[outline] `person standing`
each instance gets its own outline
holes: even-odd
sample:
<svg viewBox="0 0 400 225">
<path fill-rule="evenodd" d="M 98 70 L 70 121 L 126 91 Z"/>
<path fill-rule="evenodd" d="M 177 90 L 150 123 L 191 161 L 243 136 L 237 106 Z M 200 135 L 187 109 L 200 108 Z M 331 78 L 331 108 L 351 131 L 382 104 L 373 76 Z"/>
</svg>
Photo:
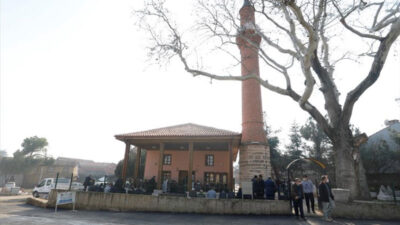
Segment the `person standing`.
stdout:
<svg viewBox="0 0 400 225">
<path fill-rule="evenodd" d="M 208 192 L 207 191 L 206 198 L 209 199 L 216 199 L 216 194 L 217 196 L 215 189 L 214 191 L 214 186 L 213 184 Z"/>
<path fill-rule="evenodd" d="M 331 217 L 331 212 L 334 207 L 334 197 L 332 193 L 331 189 L 328 183 L 328 177 L 326 176 L 322 176 L 321 178 L 321 182 L 319 186 L 319 196 L 322 203 L 323 216 L 324 220 L 325 220 L 330 222 L 334 220 Z"/>
<path fill-rule="evenodd" d="M 295 184 L 292 185 L 292 194 L 293 204 L 295 211 L 296 218 L 299 219 L 299 212 L 300 210 L 300 215 L 303 220 L 306 220 L 303 209 L 303 199 L 304 193 L 303 186 L 302 186 L 300 178 L 296 178 L 295 180 Z"/>
<path fill-rule="evenodd" d="M 195 191 L 198 192 L 200 192 L 201 188 L 202 190 L 201 184 L 199 180 L 197 180 L 194 186 L 195 187 Z"/>
<path fill-rule="evenodd" d="M 242 188 L 239 188 L 237 194 L 236 193 L 236 198 L 242 199 L 243 198 L 242 193 Z"/>
<path fill-rule="evenodd" d="M 311 180 L 309 180 L 307 175 L 304 175 L 303 178 L 302 184 L 303 186 L 305 199 L 307 208 L 307 212 L 310 213 L 310 202 L 311 204 L 311 208 L 313 213 L 315 214 L 314 203 L 314 196 L 313 192 L 314 186 Z"/>
<path fill-rule="evenodd" d="M 252 186 L 253 198 L 256 198 L 257 196 L 257 192 L 256 192 L 258 184 L 257 186 L 258 180 L 258 178 L 256 174 L 251 181 L 252 181 Z"/>
<path fill-rule="evenodd" d="M 164 182 L 163 180 L 162 189 L 163 193 L 167 193 L 168 191 L 168 181 L 169 183 L 168 178 L 165 178 Z"/>
<path fill-rule="evenodd" d="M 113 183 L 108 183 L 104 189 L 104 193 L 110 193 L 111 192 L 112 184 Z"/>
<path fill-rule="evenodd" d="M 273 181 L 271 177 L 267 177 L 269 178 L 265 181 L 265 189 L 266 199 L 269 200 L 274 200 L 275 196 L 276 189 L 276 185 L 274 181 Z"/>
<path fill-rule="evenodd" d="M 264 181 L 262 175 L 260 174 L 258 178 L 257 185 L 257 198 L 260 199 L 264 199 Z"/>
<path fill-rule="evenodd" d="M 92 180 L 91 175 L 90 175 L 86 177 L 84 183 L 83 182 L 84 188 L 85 193 L 87 191 L 87 187 L 90 186 L 91 186 L 91 182 Z"/>
</svg>

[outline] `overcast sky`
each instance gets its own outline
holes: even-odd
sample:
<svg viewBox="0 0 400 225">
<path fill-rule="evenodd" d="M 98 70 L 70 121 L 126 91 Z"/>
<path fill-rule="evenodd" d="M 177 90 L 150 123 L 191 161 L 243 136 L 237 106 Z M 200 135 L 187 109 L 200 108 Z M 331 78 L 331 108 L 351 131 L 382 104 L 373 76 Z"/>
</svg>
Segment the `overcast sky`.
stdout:
<svg viewBox="0 0 400 225">
<path fill-rule="evenodd" d="M 134 25 L 135 19 L 131 12 L 136 8 L 137 0 L 104 1 L 100 0 L 68 0 L 62 1 L 40 0 L 1 0 L 0 65 L 0 149 L 7 151 L 10 155 L 19 148 L 24 138 L 36 135 L 47 138 L 49 145 L 49 154 L 55 156 L 73 157 L 106 162 L 116 162 L 123 157 L 124 144 L 114 138 L 115 134 L 144 130 L 191 122 L 240 132 L 241 128 L 241 92 L 240 83 L 213 81 L 203 78 L 194 78 L 185 72 L 180 64 L 173 63 L 166 67 L 151 65 L 147 60 L 145 47 L 147 43 L 146 36 Z M 394 99 L 400 97 L 400 66 L 399 53 L 392 51 L 380 79 L 364 94 L 356 105 L 351 122 L 369 135 L 383 128 L 385 119 L 400 119 L 400 106 Z M 285 141 L 290 124 L 296 121 L 301 124 L 308 116 L 291 99 L 263 90 L 263 107 L 267 114 L 267 121 L 275 130 L 281 129 L 280 138 Z M 344 77 L 338 81 L 346 82 Z M 361 68 L 366 65 L 357 65 Z"/>
</svg>

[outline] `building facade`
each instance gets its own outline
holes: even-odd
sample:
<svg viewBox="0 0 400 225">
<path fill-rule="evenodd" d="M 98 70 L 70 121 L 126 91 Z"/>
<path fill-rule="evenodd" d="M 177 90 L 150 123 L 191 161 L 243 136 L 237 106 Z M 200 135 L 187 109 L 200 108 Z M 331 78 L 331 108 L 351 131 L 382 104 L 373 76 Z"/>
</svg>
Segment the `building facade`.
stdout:
<svg viewBox="0 0 400 225">
<path fill-rule="evenodd" d="M 155 179 L 159 189 L 164 179 L 173 180 L 182 185 L 186 185 L 188 190 L 192 189 L 196 181 L 204 185 L 217 185 L 222 186 L 229 190 L 233 190 L 233 162 L 236 160 L 241 134 L 234 132 L 190 123 L 181 125 L 119 135 L 115 135 L 117 139 L 125 142 L 126 146 L 122 177 L 126 179 L 127 162 L 131 145 L 136 146 L 138 150 L 136 158 L 135 169 L 133 178 L 138 178 L 138 171 L 140 159 L 141 149 L 146 149 L 146 158 L 144 175 L 144 179 Z"/>
</svg>

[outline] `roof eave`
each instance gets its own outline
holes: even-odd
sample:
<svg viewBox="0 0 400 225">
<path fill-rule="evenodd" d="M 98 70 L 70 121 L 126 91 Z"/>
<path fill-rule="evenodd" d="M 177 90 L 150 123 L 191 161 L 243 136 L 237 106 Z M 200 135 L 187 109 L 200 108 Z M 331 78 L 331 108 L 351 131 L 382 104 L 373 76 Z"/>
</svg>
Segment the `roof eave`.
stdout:
<svg viewBox="0 0 400 225">
<path fill-rule="evenodd" d="M 191 140 L 240 140 L 241 138 L 241 134 L 236 134 L 238 135 L 221 135 L 211 136 L 213 135 L 207 136 L 135 136 L 115 135 L 116 139 L 124 142 L 129 141 L 135 141 L 146 140 L 153 141 L 157 140 L 164 141 L 173 141 L 186 140 L 184 141 Z"/>
</svg>

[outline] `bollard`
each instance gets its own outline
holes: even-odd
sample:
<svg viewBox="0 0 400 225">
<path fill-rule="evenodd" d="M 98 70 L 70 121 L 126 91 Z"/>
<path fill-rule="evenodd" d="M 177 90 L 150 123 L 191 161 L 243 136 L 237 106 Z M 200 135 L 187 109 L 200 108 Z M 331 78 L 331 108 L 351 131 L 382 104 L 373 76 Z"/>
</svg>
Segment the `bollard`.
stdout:
<svg viewBox="0 0 400 225">
<path fill-rule="evenodd" d="M 394 201 L 395 204 L 397 204 L 396 200 L 395 187 L 393 183 L 392 184 L 392 189 Z"/>
<path fill-rule="evenodd" d="M 57 188 L 58 181 L 59 175 L 58 171 L 56 177 L 55 185 L 54 189 L 58 189 Z"/>
<path fill-rule="evenodd" d="M 291 214 L 292 212 L 292 205 L 291 192 L 291 188 L 290 177 L 290 173 L 288 168 L 287 174 L 288 182 L 287 180 L 288 184 L 288 197 L 290 206 Z"/>
<path fill-rule="evenodd" d="M 70 183 L 69 188 L 69 192 L 71 189 L 73 177 L 73 173 L 71 173 Z"/>
</svg>

